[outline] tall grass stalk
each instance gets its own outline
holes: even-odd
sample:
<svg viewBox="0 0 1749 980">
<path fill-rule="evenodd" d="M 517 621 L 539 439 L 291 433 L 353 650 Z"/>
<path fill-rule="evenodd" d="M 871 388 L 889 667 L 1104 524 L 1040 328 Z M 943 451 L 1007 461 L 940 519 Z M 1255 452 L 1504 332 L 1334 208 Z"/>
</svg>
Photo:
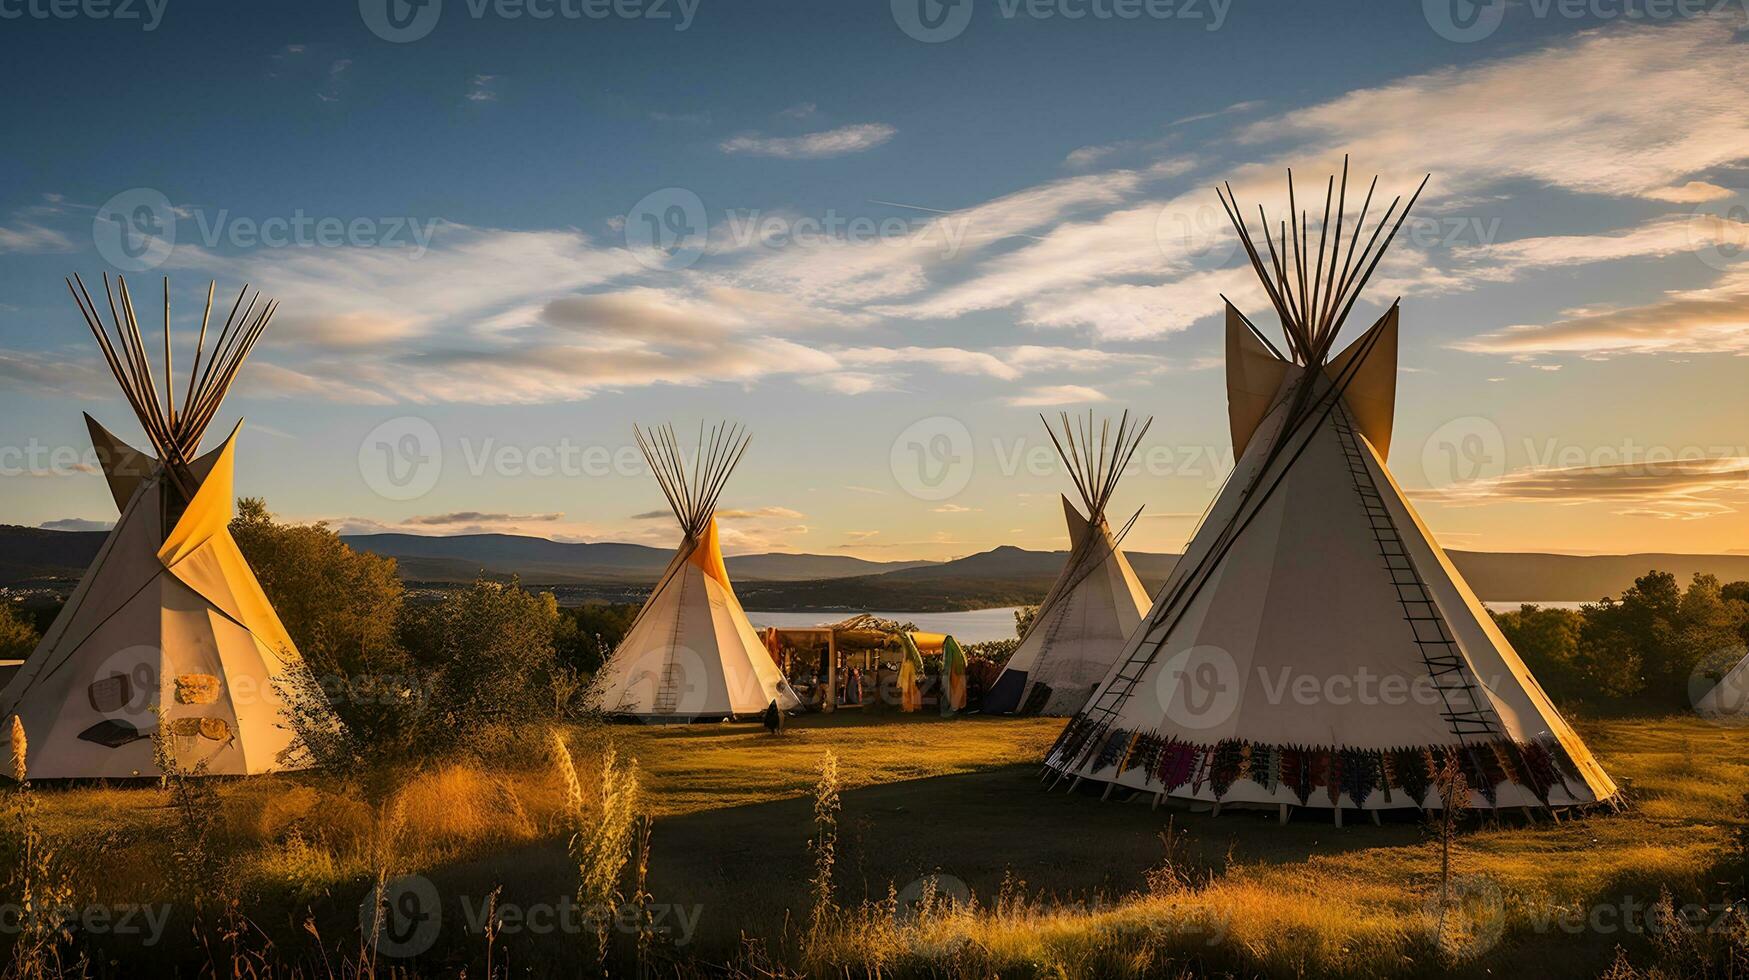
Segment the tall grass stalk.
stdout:
<svg viewBox="0 0 1749 980">
<path fill-rule="evenodd" d="M 635 758 L 621 762 L 615 747 L 609 745 L 603 754 L 593 814 L 584 794 L 583 783 L 562 734 L 556 730 L 550 735 L 555 759 L 566 788 L 567 819 L 573 829 L 568 848 L 579 873 L 577 897 L 580 906 L 596 923 L 597 963 L 605 976 L 612 926 L 623 897 L 620 886 L 631 849 L 634 828 L 638 817 L 639 775 Z"/>
<path fill-rule="evenodd" d="M 40 832 L 36 800 L 28 781 L 28 737 L 20 718 L 12 717 L 9 734 L 12 778 L 16 781 L 12 794 L 14 831 L 9 856 L 12 869 L 8 879 L 9 898 L 17 904 L 15 935 L 11 956 L 0 976 L 7 980 L 37 980 L 86 975 L 87 969 L 83 956 L 70 963 L 64 961 L 62 951 L 73 939 L 67 923 L 73 892 L 69 879 L 57 866 L 54 849 Z"/>
<path fill-rule="evenodd" d="M 821 757 L 818 776 L 813 792 L 813 809 L 814 831 L 810 844 L 814 859 L 814 873 L 811 883 L 813 899 L 810 921 L 810 934 L 817 938 L 830 924 L 836 910 L 833 877 L 836 855 L 838 815 L 841 809 L 839 768 L 836 755 L 828 748 Z"/>
</svg>

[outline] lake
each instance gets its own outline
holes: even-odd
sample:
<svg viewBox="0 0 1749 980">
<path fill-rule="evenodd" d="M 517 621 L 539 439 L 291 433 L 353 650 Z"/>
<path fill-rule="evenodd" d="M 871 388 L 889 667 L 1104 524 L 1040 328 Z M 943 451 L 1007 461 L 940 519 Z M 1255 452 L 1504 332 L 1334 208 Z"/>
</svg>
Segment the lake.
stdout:
<svg viewBox="0 0 1749 980">
<path fill-rule="evenodd" d="M 1014 614 L 1018 607 L 1002 607 L 968 611 L 936 613 L 872 611 L 872 615 L 885 619 L 915 623 L 920 631 L 952 634 L 962 644 L 1016 638 Z M 797 612 L 768 612 L 748 611 L 748 618 L 757 628 L 817 626 L 840 621 L 861 611 L 816 611 Z"/>
</svg>

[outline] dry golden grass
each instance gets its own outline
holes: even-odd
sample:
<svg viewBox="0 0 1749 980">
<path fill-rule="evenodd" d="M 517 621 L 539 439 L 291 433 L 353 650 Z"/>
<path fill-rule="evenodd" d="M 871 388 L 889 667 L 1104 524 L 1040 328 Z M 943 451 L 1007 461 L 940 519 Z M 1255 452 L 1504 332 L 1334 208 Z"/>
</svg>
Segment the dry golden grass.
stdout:
<svg viewBox="0 0 1749 980">
<path fill-rule="evenodd" d="M 1630 812 L 1565 822 L 1478 824 L 1459 837 L 1454 872 L 1470 891 L 1491 889 L 1471 916 L 1448 923 L 1442 951 L 1433 901 L 1439 860 L 1416 824 L 1337 828 L 1311 819 L 1277 828 L 1272 816 L 1171 814 L 1182 835 L 1176 875 L 1154 876 L 1168 812 L 1044 790 L 1035 765 L 1062 723 L 1044 719 L 945 719 L 846 715 L 803 719 L 779 738 L 746 726 L 578 728 L 566 736 L 582 784 L 593 792 L 606 742 L 638 762 L 647 809 L 656 816 L 649 883 L 656 902 L 696 904 L 702 913 L 692 944 L 669 955 L 711 962 L 738 961 L 743 934 L 768 937 L 768 955 L 822 972 L 1030 976 L 1176 975 L 1186 967 L 1243 974 L 1386 976 L 1529 969 L 1547 975 L 1595 976 L 1611 964 L 1618 943 L 1640 959 L 1655 953 L 1645 935 L 1587 928 L 1571 934 L 1550 918 L 1564 911 L 1651 904 L 1666 887 L 1681 901 L 1711 899 L 1744 823 L 1743 796 L 1749 792 L 1749 734 L 1684 717 L 1591 722 L 1583 732 L 1612 775 L 1632 789 Z M 430 877 L 446 895 L 480 896 L 503 884 L 505 903 L 550 902 L 577 891 L 577 865 L 567 857 L 567 785 L 548 752 L 533 750 L 492 765 L 458 762 L 407 776 L 401 786 L 397 865 Z M 310 773 L 221 783 L 222 843 L 242 885 L 246 909 L 286 952 L 307 947 L 302 920 L 313 915 L 330 943 L 357 942 L 357 903 L 374 879 L 378 808 L 334 776 Z M 40 824 L 68 863 L 82 901 L 148 901 L 162 895 L 173 814 L 157 788 L 83 787 L 40 791 Z M 836 861 L 837 927 L 802 939 L 810 902 L 812 791 L 825 750 L 837 757 L 841 794 Z M 912 914 L 889 903 L 888 894 L 931 874 L 964 881 L 973 901 Z M 495 941 L 523 966 L 572 962 L 584 946 L 574 937 L 510 936 Z M 444 975 L 482 950 L 479 936 L 446 930 Z"/>
</svg>

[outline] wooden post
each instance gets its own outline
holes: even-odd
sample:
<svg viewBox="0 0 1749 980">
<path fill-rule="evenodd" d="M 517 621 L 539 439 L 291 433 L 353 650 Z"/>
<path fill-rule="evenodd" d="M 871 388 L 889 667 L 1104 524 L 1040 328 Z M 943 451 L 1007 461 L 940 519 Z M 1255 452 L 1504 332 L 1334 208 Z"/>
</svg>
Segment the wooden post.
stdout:
<svg viewBox="0 0 1749 980">
<path fill-rule="evenodd" d="M 1279 825 L 1286 826 L 1289 820 L 1290 808 L 1288 804 L 1282 803 L 1279 807 Z"/>
<path fill-rule="evenodd" d="M 1340 829 L 1343 825 L 1343 818 L 1342 809 L 1339 805 L 1333 808 L 1335 826 Z"/>
<path fill-rule="evenodd" d="M 1368 811 L 1375 826 L 1382 826 L 1382 823 L 1379 810 L 1376 809 Z"/>
<path fill-rule="evenodd" d="M 835 634 L 828 629 L 826 660 L 828 666 L 827 677 L 826 698 L 822 710 L 828 713 L 834 712 L 836 705 L 838 663 L 835 641 Z"/>
</svg>

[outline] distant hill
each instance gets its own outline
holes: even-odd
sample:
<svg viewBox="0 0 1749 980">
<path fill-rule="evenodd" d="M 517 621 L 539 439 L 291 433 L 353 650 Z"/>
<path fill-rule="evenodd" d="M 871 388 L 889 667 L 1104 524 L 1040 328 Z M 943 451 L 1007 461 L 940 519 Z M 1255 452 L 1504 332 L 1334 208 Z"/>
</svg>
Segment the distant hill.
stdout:
<svg viewBox="0 0 1749 980">
<path fill-rule="evenodd" d="M 1654 569 L 1673 573 L 1683 585 L 1696 573 L 1714 574 L 1724 582 L 1749 580 L 1749 555 L 1698 555 L 1655 553 L 1623 555 L 1580 556 L 1534 553 L 1448 552 L 1455 564 L 1484 600 L 1571 601 L 1593 601 L 1608 595 L 1618 595 L 1632 584 L 1633 580 Z"/>
<path fill-rule="evenodd" d="M 1004 546 L 946 562 L 874 562 L 843 556 L 773 553 L 727 558 L 739 597 L 749 609 L 866 609 L 942 611 L 1035 603 L 1041 599 L 1059 572 L 1068 554 Z M 440 586 L 471 581 L 483 572 L 495 576 L 519 575 L 527 585 L 552 587 L 566 602 L 599 599 L 638 601 L 672 557 L 669 549 L 622 543 L 567 543 L 529 536 L 494 534 L 443 536 L 372 534 L 344 537 L 353 547 L 396 558 L 404 579 Z M 1644 554 L 1599 556 L 1452 551 L 1450 557 L 1485 601 L 1585 601 L 1618 594 L 1651 569 L 1674 572 L 1684 582 L 1697 571 L 1714 574 L 1726 581 L 1749 580 L 1749 555 Z M 69 588 L 96 554 L 105 532 L 57 531 L 0 525 L 0 585 Z M 1178 556 L 1131 551 L 1127 556 L 1150 593 L 1159 590 Z"/>
<path fill-rule="evenodd" d="M 399 559 L 404 577 L 426 581 L 471 581 L 481 570 L 501 574 L 516 574 L 532 584 L 570 584 L 608 580 L 643 582 L 659 575 L 673 555 L 672 549 L 622 543 L 569 543 L 529 536 L 502 534 L 439 536 L 385 533 L 342 536 L 345 542 L 357 549 Z M 725 564 L 735 579 L 785 581 L 877 574 L 931 564 L 923 561 L 875 562 L 847 556 L 771 553 L 728 557 Z"/>
</svg>

